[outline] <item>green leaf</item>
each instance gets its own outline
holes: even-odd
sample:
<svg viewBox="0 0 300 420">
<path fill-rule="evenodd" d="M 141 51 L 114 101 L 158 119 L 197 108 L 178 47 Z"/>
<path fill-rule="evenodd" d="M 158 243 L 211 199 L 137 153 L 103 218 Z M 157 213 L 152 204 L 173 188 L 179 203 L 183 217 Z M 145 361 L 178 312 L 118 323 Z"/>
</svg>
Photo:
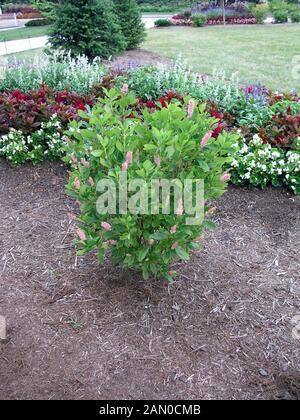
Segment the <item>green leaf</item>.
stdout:
<svg viewBox="0 0 300 420">
<path fill-rule="evenodd" d="M 157 148 L 158 147 L 154 144 L 146 144 L 145 146 L 144 144 L 144 149 L 145 151 L 156 150 Z"/>
<path fill-rule="evenodd" d="M 147 268 L 143 268 L 143 277 L 146 282 L 149 278 L 149 273 Z"/>
<path fill-rule="evenodd" d="M 105 249 L 100 249 L 98 253 L 98 261 L 99 263 L 103 263 L 104 262 L 105 254 Z"/>
<path fill-rule="evenodd" d="M 156 232 L 155 234 L 151 235 L 151 238 L 155 240 L 161 241 L 162 240 L 168 239 L 169 238 L 169 234 L 165 232 Z"/>
<path fill-rule="evenodd" d="M 170 274 L 166 273 L 165 272 L 164 276 L 167 280 L 169 283 L 174 283 L 174 279 L 173 278 Z"/>
<path fill-rule="evenodd" d="M 203 171 L 208 172 L 210 169 L 208 165 L 205 161 L 199 159 L 198 162 L 199 165 L 202 170 L 203 168 Z"/>
<path fill-rule="evenodd" d="M 102 151 L 100 150 L 95 150 L 91 152 L 91 155 L 95 157 L 100 157 L 102 155 Z"/>
<path fill-rule="evenodd" d="M 141 262 L 144 260 L 149 251 L 149 248 L 147 248 L 140 250 L 138 253 L 138 261 Z"/>
<path fill-rule="evenodd" d="M 208 228 L 206 229 L 212 230 L 212 231 L 216 229 L 216 224 L 213 222 L 209 220 L 205 220 L 204 222 L 203 220 L 203 227 Z"/>
<path fill-rule="evenodd" d="M 176 252 L 180 259 L 184 260 L 185 261 L 189 260 L 189 255 L 182 247 L 178 246 L 175 251 L 176 251 Z"/>
</svg>

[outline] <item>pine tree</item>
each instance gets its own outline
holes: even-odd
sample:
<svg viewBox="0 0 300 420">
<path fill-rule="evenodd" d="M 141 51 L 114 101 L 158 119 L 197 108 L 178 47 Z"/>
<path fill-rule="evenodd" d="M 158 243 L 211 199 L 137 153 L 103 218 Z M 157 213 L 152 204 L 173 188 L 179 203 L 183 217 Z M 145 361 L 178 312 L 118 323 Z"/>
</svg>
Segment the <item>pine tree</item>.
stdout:
<svg viewBox="0 0 300 420">
<path fill-rule="evenodd" d="M 115 10 L 119 18 L 119 20 L 123 34 L 127 43 L 126 49 L 132 49 L 137 47 L 145 38 L 146 34 L 144 25 L 141 20 L 140 10 L 137 4 L 136 0 L 114 0 Z"/>
<path fill-rule="evenodd" d="M 83 54 L 92 59 L 97 56 L 106 59 L 119 53 L 125 50 L 127 44 L 124 37 L 116 14 L 111 0 L 63 0 L 60 5 L 57 5 L 54 25 L 49 40 L 53 48 L 60 48 L 66 51 L 70 51 L 73 56 Z"/>
</svg>

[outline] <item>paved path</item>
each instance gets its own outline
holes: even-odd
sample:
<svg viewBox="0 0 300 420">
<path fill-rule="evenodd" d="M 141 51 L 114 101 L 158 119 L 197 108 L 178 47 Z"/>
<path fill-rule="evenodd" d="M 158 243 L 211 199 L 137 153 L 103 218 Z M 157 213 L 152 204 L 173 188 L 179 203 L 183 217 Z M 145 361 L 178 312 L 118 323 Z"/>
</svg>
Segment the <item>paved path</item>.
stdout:
<svg viewBox="0 0 300 420">
<path fill-rule="evenodd" d="M 38 48 L 42 48 L 46 45 L 47 41 L 47 36 L 41 36 L 43 37 L 38 37 L 25 39 L 8 41 L 4 42 L 0 42 L 0 56 L 6 55 L 7 54 L 11 54 L 24 51 Z"/>
</svg>

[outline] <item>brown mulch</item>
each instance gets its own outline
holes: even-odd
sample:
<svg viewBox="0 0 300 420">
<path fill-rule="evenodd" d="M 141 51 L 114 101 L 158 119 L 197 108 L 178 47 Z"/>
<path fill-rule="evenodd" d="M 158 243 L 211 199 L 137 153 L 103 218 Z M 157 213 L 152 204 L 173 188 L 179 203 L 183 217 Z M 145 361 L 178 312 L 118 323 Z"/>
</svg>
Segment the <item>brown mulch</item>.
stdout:
<svg viewBox="0 0 300 420">
<path fill-rule="evenodd" d="M 110 62 L 106 62 L 108 66 L 114 69 L 126 69 L 133 66 L 154 66 L 164 68 L 172 67 L 173 65 L 172 60 L 169 59 L 159 54 L 150 52 L 142 49 L 134 49 L 125 52 L 117 57 L 117 58 Z"/>
<path fill-rule="evenodd" d="M 191 261 L 178 267 L 179 274 L 175 284 L 143 282 L 137 274 L 125 274 L 108 262 L 99 267 L 94 254 L 76 259 L 73 245 L 74 227 L 67 214 L 77 207 L 64 193 L 67 171 L 63 164 L 45 163 L 34 168 L 30 164 L 17 168 L 11 168 L 0 159 L 0 314 L 7 318 L 7 341 L 0 341 L 0 399 L 248 399 L 300 399 L 300 342 L 292 336 L 292 318 L 300 313 L 300 262 L 299 258 L 300 236 L 300 198 L 293 197 L 286 190 L 269 188 L 263 191 L 232 188 L 217 202 L 218 209 L 214 216 L 219 226 L 218 231 L 207 234 L 205 252 L 194 254 Z"/>
</svg>

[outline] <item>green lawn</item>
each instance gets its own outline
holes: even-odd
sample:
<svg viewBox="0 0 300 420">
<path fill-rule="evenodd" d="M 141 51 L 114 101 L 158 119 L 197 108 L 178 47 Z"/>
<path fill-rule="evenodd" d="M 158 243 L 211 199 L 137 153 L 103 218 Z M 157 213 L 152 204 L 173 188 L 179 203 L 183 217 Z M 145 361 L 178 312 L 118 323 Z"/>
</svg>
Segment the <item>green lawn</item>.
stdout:
<svg viewBox="0 0 300 420">
<path fill-rule="evenodd" d="M 20 61 L 24 61 L 29 62 L 33 61 L 34 58 L 38 55 L 42 54 L 43 50 L 43 48 L 36 48 L 38 49 L 34 49 L 16 53 L 10 54 L 5 55 L 6 59 L 7 57 L 8 59 L 13 57 Z"/>
<path fill-rule="evenodd" d="M 8 41 L 21 39 L 28 38 L 37 37 L 47 35 L 49 30 L 50 26 L 42 26 L 40 27 L 25 27 L 17 29 L 8 30 L 2 31 L 0 31 L 0 42 L 3 41 Z"/>
<path fill-rule="evenodd" d="M 240 79 L 246 81 L 261 81 L 272 89 L 285 90 L 294 88 L 300 91 L 300 68 L 298 72 L 299 76 L 295 80 L 292 76 L 292 61 L 297 59 L 300 67 L 300 52 L 299 42 L 300 36 L 300 24 L 292 25 L 278 25 L 225 27 L 184 28 L 184 27 L 156 29 L 149 30 L 146 42 L 142 45 L 144 49 L 161 54 L 174 59 L 181 55 L 194 70 L 202 73 L 211 74 L 214 68 L 224 69 L 228 76 L 237 71 Z"/>
</svg>

